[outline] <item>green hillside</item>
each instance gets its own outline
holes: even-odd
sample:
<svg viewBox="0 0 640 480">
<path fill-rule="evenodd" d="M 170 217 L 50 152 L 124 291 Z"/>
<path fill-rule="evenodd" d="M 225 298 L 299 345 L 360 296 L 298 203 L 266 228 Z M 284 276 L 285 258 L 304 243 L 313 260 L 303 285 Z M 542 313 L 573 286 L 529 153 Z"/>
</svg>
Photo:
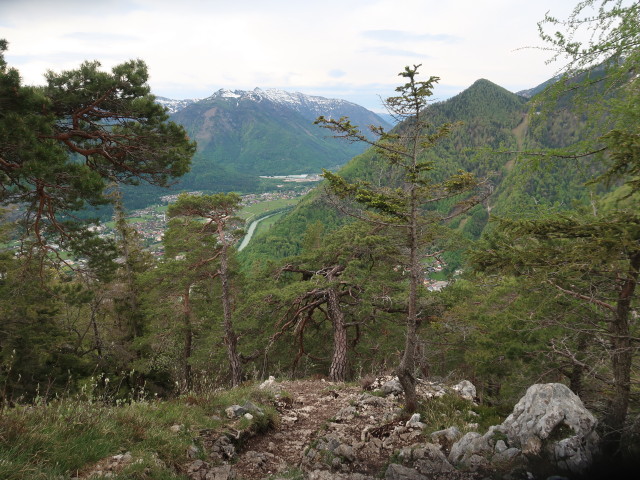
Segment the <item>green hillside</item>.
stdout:
<svg viewBox="0 0 640 480">
<path fill-rule="evenodd" d="M 485 204 L 477 206 L 452 225 L 467 237 L 478 238 L 487 224 L 490 212 L 500 215 L 518 215 L 544 208 L 569 209 L 576 203 L 584 203 L 589 199 L 584 184 L 591 172 L 568 160 L 550 163 L 532 162 L 519 152 L 569 144 L 579 139 L 584 126 L 578 114 L 574 113 L 565 101 L 557 112 L 531 120 L 529 112 L 531 100 L 515 94 L 485 79 L 481 79 L 459 94 L 445 101 L 431 105 L 427 111 L 433 125 L 461 122 L 450 135 L 425 153 L 434 163 L 433 177 L 437 180 L 462 169 L 490 179 L 494 192 Z M 242 257 L 246 265 L 258 258 L 278 258 L 299 253 L 306 230 L 316 222 L 322 223 L 326 232 L 346 221 L 322 195 L 323 186 L 317 190 L 291 212 L 283 216 L 269 231 L 257 236 L 243 252 Z M 393 184 L 395 176 L 371 150 L 354 158 L 338 172 L 350 180 L 357 179 L 374 183 Z"/>
<path fill-rule="evenodd" d="M 429 106 L 428 111 L 434 125 L 462 121 L 449 137 L 426 153 L 435 163 L 434 177 L 441 178 L 460 169 L 470 170 L 480 176 L 492 176 L 497 183 L 507 174 L 510 157 L 482 153 L 487 147 L 493 149 L 507 147 L 516 150 L 518 143 L 516 128 L 524 121 L 526 110 L 526 100 L 486 80 L 479 80 L 462 93 L 446 101 Z M 321 222 L 326 232 L 346 221 L 325 198 L 322 185 L 291 212 L 279 220 L 270 231 L 256 237 L 244 251 L 242 257 L 247 264 L 258 258 L 279 258 L 289 255 L 299 253 L 306 230 L 315 222 Z M 357 179 L 374 183 L 393 183 L 396 176 L 371 149 L 354 158 L 340 170 L 340 174 L 351 180 Z M 488 216 L 483 207 L 479 206 L 470 213 L 473 221 L 460 222 L 471 236 L 477 236 L 484 226 Z"/>
</svg>

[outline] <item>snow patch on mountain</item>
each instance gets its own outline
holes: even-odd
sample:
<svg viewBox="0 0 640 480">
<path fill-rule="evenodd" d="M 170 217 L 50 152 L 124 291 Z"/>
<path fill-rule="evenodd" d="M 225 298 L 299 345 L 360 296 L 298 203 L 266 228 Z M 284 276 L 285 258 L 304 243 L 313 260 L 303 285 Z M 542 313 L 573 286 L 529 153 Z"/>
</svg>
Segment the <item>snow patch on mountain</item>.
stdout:
<svg viewBox="0 0 640 480">
<path fill-rule="evenodd" d="M 349 101 L 338 99 L 329 99 L 324 97 L 308 95 L 298 92 L 289 92 L 277 89 L 271 89 L 263 90 L 256 87 L 253 91 L 220 89 L 208 98 L 210 99 L 221 98 L 234 98 L 240 101 L 257 101 L 255 102 L 268 101 L 286 107 L 299 113 L 305 117 L 312 120 L 321 115 L 329 118 L 344 115 L 345 110 L 352 109 L 363 109 L 363 107 Z"/>
<path fill-rule="evenodd" d="M 155 100 L 158 103 L 167 108 L 169 114 L 175 113 L 185 108 L 190 105 L 199 101 L 199 99 L 187 99 L 179 100 L 171 99 L 164 97 L 157 96 Z"/>
</svg>

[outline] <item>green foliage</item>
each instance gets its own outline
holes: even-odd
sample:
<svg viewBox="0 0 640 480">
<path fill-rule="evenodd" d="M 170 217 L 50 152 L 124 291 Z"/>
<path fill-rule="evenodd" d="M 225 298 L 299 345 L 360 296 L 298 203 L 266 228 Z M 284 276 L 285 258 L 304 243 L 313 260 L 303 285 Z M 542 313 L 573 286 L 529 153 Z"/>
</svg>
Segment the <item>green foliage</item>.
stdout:
<svg viewBox="0 0 640 480">
<path fill-rule="evenodd" d="M 227 406 L 252 400 L 266 413 L 262 416 L 255 414 L 253 423 L 245 425 L 242 429 L 255 431 L 275 422 L 276 411 L 264 403 L 270 403 L 270 398 L 254 388 L 246 387 L 228 392 L 190 396 L 168 401 L 141 401 L 109 407 L 102 404 L 74 398 L 64 398 L 51 403 L 26 407 L 21 406 L 3 411 L 0 417 L 0 477 L 8 479 L 69 477 L 91 469 L 98 461 L 120 453 L 130 452 L 134 461 L 119 472 L 117 478 L 141 479 L 150 477 L 172 479 L 184 478 L 178 473 L 186 461 L 185 452 L 193 442 L 194 431 L 207 429 L 221 434 L 227 426 L 239 427 L 231 420 L 221 420 L 219 416 Z M 181 426 L 178 432 L 170 430 L 175 424 Z"/>
<path fill-rule="evenodd" d="M 25 204 L 24 227 L 43 246 L 49 237 L 57 237 L 59 243 L 76 237 L 78 232 L 73 230 L 72 213 L 86 206 L 98 206 L 109 202 L 104 194 L 107 184 L 113 181 L 124 184 L 138 184 L 141 180 L 157 185 L 166 185 L 169 180 L 187 173 L 196 144 L 189 141 L 183 128 L 169 121 L 163 108 L 156 103 L 147 84 L 147 66 L 140 60 L 130 61 L 114 67 L 110 73 L 101 71 L 99 62 L 85 62 L 77 69 L 59 73 L 47 72 L 45 88 L 22 86 L 18 71 L 7 67 L 3 55 L 8 43 L 0 43 L 0 97 L 4 100 L 0 115 L 0 204 Z"/>
<path fill-rule="evenodd" d="M 452 394 L 447 394 L 441 397 L 436 397 L 420 402 L 418 410 L 420 414 L 420 421 L 427 426 L 423 429 L 427 432 L 432 432 L 445 429 L 451 427 L 455 427 L 464 433 L 470 431 L 481 432 L 485 431 L 491 426 L 500 424 L 507 416 L 495 407 L 477 406 L 470 402 Z M 477 427 L 471 428 L 468 424 L 477 424 Z"/>
<path fill-rule="evenodd" d="M 403 253 L 398 264 L 408 272 L 408 286 L 406 297 L 406 339 L 403 357 L 396 371 L 404 390 L 407 411 L 414 411 L 416 406 L 415 378 L 419 298 L 424 279 L 423 258 L 436 248 L 437 240 L 446 235 L 442 224 L 472 208 L 488 195 L 484 182 L 476 179 L 474 175 L 460 169 L 442 177 L 434 175 L 436 160 L 426 154 L 452 131 L 455 125 L 448 123 L 436 126 L 432 123 L 426 106 L 438 77 L 431 77 L 425 81 L 417 80 L 419 65 L 413 65 L 399 74 L 407 83 L 396 88 L 399 95 L 388 99 L 385 104 L 390 113 L 404 120 L 393 132 L 386 132 L 381 128 L 375 130 L 379 135 L 379 140 L 371 141 L 345 117 L 338 120 L 319 117 L 317 122 L 333 132 L 337 137 L 372 145 L 377 155 L 382 157 L 390 170 L 397 172 L 398 186 L 374 184 L 366 182 L 351 182 L 339 175 L 325 171 L 323 176 L 327 179 L 330 191 L 339 198 L 347 198 L 362 206 L 367 212 L 357 212 L 350 215 L 362 218 L 387 234 L 393 245 Z M 430 310 L 421 308 L 421 315 L 429 316 Z M 349 207 L 338 206 L 344 211 Z M 440 210 L 438 205 L 446 202 Z"/>
</svg>

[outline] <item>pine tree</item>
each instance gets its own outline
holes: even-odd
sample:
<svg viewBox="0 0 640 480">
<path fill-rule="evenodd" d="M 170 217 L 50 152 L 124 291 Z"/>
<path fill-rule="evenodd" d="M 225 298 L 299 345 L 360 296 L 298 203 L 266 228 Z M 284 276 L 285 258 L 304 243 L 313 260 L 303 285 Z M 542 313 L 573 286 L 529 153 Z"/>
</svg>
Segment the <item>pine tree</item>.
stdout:
<svg viewBox="0 0 640 480">
<path fill-rule="evenodd" d="M 227 350 L 231 374 L 232 386 L 238 386 L 242 381 L 242 365 L 237 343 L 238 338 L 233 325 L 232 272 L 230 268 L 230 263 L 233 247 L 242 232 L 237 229 L 231 230 L 238 222 L 235 213 L 239 210 L 241 199 L 237 193 L 219 193 L 212 195 L 205 195 L 199 196 L 182 194 L 175 203 L 170 206 L 167 213 L 169 217 L 186 217 L 190 219 L 205 220 L 201 226 L 191 224 L 190 230 L 197 236 L 213 237 L 216 243 L 212 251 L 203 257 L 195 260 L 189 269 L 196 269 L 203 265 L 215 262 L 216 268 L 215 272 L 212 276 L 220 279 L 221 287 L 221 300 L 225 336 L 224 340 Z"/>
<path fill-rule="evenodd" d="M 33 236 L 40 247 L 54 252 L 53 239 L 60 244 L 68 243 L 81 232 L 75 212 L 85 207 L 105 204 L 110 201 L 105 195 L 106 186 L 114 181 L 120 184 L 135 184 L 144 181 L 157 185 L 167 185 L 170 180 L 187 172 L 195 147 L 181 126 L 169 121 L 165 108 L 156 103 L 147 83 L 148 72 L 143 60 L 134 60 L 115 66 L 110 73 L 100 71 L 100 62 L 85 62 L 77 69 L 59 73 L 47 72 L 45 87 L 23 86 L 17 69 L 7 67 L 3 55 L 8 43 L 0 39 L 0 204 L 24 204 L 23 222 L 26 234 Z"/>
</svg>

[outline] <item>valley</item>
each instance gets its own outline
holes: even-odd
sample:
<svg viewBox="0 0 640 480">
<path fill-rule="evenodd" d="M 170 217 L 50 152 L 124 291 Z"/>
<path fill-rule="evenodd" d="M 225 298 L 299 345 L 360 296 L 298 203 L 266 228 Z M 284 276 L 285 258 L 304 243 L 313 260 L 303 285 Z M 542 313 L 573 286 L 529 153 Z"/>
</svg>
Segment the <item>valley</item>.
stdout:
<svg viewBox="0 0 640 480">
<path fill-rule="evenodd" d="M 319 65 L 306 81 L 320 93 L 348 87 L 365 63 L 351 62 L 349 69 L 319 62 L 333 57 L 305 53 L 287 75 L 264 72 L 228 88 L 241 74 L 225 70 L 226 82 L 201 81 L 210 92 L 183 101 L 152 95 L 148 64 L 137 58 L 108 68 L 89 60 L 72 70 L 46 71 L 44 85 L 28 85 L 5 54 L 10 44 L 0 40 L 0 478 L 28 478 L 212 480 L 369 480 L 483 479 L 502 480 L 587 479 L 591 470 L 636 462 L 640 450 L 640 76 L 640 3 L 625 0 L 580 2 L 565 21 L 547 15 L 538 25 L 542 42 L 567 63 L 559 74 L 517 94 L 487 78 L 479 78 L 450 98 L 437 100 L 441 80 L 416 60 L 391 78 L 398 84 L 384 103 L 390 115 L 384 118 L 353 102 L 273 88 L 244 89 L 249 82 L 281 84 L 306 69 L 303 60 Z M 456 45 L 463 40 L 422 33 L 417 30 L 367 30 L 356 37 L 379 42 L 378 52 L 409 52 L 381 47 L 395 37 L 420 50 L 429 42 Z M 575 31 L 586 24 L 600 32 L 583 45 Z M 367 88 L 387 85 L 373 75 Z M 219 32 L 235 46 L 244 39 Z"/>
<path fill-rule="evenodd" d="M 240 252 L 247 245 L 255 230 L 258 221 L 271 217 L 294 207 L 304 195 L 308 193 L 309 187 L 305 189 L 293 191 L 281 191 L 258 194 L 248 194 L 242 196 L 242 209 L 238 212 L 238 216 L 245 221 L 248 229 L 247 235 L 242 241 L 238 249 Z M 160 198 L 163 204 L 152 205 L 146 208 L 129 212 L 126 217 L 127 222 L 139 235 L 146 249 L 156 257 L 161 257 L 164 253 L 162 242 L 167 225 L 166 212 L 169 204 L 173 203 L 179 195 L 166 195 Z M 115 222 L 111 221 L 98 226 L 96 230 L 105 238 L 111 238 L 114 234 Z M 196 191 L 188 194 L 199 196 L 204 192 Z"/>
</svg>

